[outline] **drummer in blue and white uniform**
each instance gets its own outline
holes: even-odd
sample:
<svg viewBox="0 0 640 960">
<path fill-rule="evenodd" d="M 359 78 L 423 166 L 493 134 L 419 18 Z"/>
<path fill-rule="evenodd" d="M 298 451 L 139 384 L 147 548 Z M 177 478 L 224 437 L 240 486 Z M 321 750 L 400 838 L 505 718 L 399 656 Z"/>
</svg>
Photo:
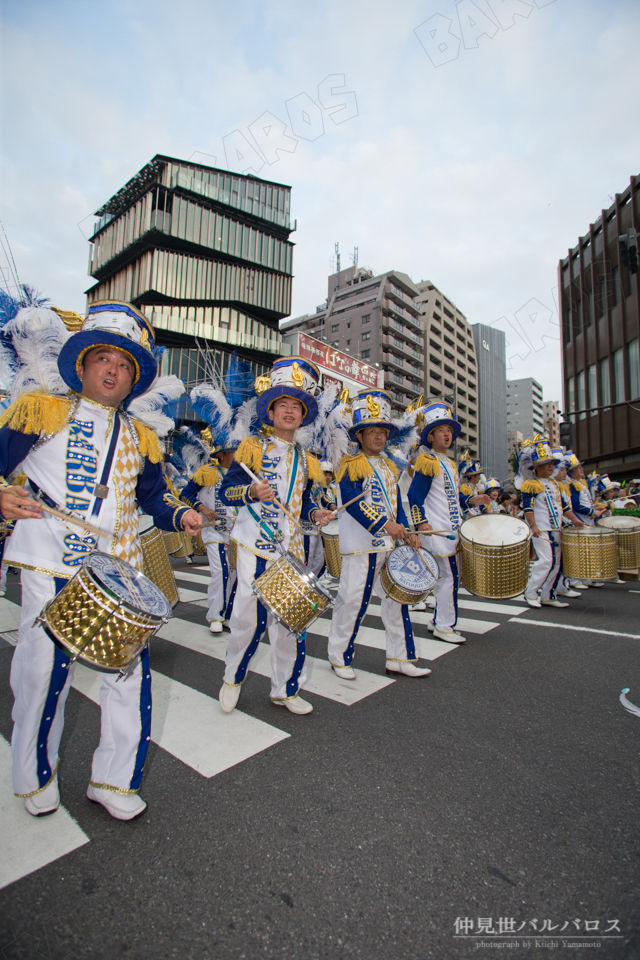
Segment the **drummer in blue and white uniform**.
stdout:
<svg viewBox="0 0 640 960">
<path fill-rule="evenodd" d="M 248 437 L 241 442 L 219 492 L 221 503 L 239 508 L 231 538 L 237 545 L 237 589 L 230 621 L 230 636 L 225 663 L 224 681 L 219 694 L 220 707 L 226 714 L 235 710 L 250 662 L 267 627 L 271 648 L 271 701 L 295 714 L 309 714 L 314 707 L 298 695 L 306 680 L 304 635 L 297 639 L 283 624 L 275 622 L 251 588 L 254 581 L 281 557 L 275 541 L 303 561 L 303 539 L 299 522 L 310 522 L 322 527 L 331 519 L 331 512 L 318 507 L 311 498 L 312 483 L 322 484 L 324 479 L 318 460 L 295 443 L 294 435 L 299 426 L 310 424 L 317 415 L 316 391 L 320 373 L 315 365 L 300 357 L 277 359 L 270 377 L 257 378 L 256 389 L 259 394 L 257 413 L 263 424 L 273 428 L 272 437 Z M 260 480 L 254 483 L 240 464 L 245 464 Z M 289 511 L 286 516 L 273 501 L 274 494 Z"/>
<path fill-rule="evenodd" d="M 434 592 L 436 603 L 433 623 L 430 628 L 436 638 L 459 645 L 467 640 L 456 629 L 458 610 L 458 572 L 456 556 L 463 507 L 458 472 L 454 461 L 447 456 L 447 451 L 460 433 L 461 427 L 448 405 L 436 401 L 423 409 L 424 425 L 420 438 L 420 446 L 414 468 L 414 474 L 408 493 L 412 521 L 420 533 L 427 534 L 423 539 L 425 547 L 437 560 L 440 576 Z M 479 507 L 490 499 L 484 494 L 477 494 L 470 506 Z M 446 531 L 446 536 L 428 536 L 430 530 Z M 479 466 L 478 461 L 470 462 Z"/>
<path fill-rule="evenodd" d="M 458 463 L 458 470 L 460 481 L 460 501 L 464 519 L 482 514 L 490 503 L 485 491 L 485 478 L 482 472 L 482 465 L 479 460 L 471 458 L 468 450 L 466 450 Z"/>
<path fill-rule="evenodd" d="M 529 469 L 535 476 L 529 477 L 522 482 L 521 488 L 524 517 L 531 527 L 533 543 L 537 558 L 532 567 L 529 582 L 525 591 L 525 601 L 532 607 L 547 605 L 557 607 L 568 607 L 567 603 L 557 599 L 556 592 L 562 574 L 561 561 L 561 531 L 564 516 L 568 517 L 575 525 L 579 526 L 583 523 L 573 512 L 570 505 L 563 496 L 560 486 L 553 476 L 558 464 L 547 442 L 542 440 L 520 451 L 520 461 L 523 470 Z"/>
<path fill-rule="evenodd" d="M 232 602 L 232 594 L 236 579 L 236 571 L 230 569 L 230 548 L 229 539 L 238 509 L 227 506 L 219 499 L 219 489 L 233 461 L 235 446 L 231 444 L 226 433 L 217 435 L 214 441 L 209 427 L 209 435 L 215 447 L 211 453 L 211 462 L 198 469 L 181 493 L 180 498 L 203 515 L 207 521 L 216 525 L 205 527 L 202 531 L 202 539 L 207 551 L 211 578 L 208 589 L 208 608 L 206 617 L 211 633 L 222 633 L 224 621 L 229 619 Z"/>
<path fill-rule="evenodd" d="M 18 643 L 12 660 L 11 684 L 14 695 L 12 749 L 14 790 L 35 817 L 52 813 L 59 807 L 58 752 L 64 721 L 64 709 L 75 671 L 69 654 L 55 644 L 36 621 L 45 606 L 78 571 L 84 559 L 97 548 L 142 570 L 136 499 L 158 528 L 197 534 L 203 519 L 168 492 L 161 471 L 162 452 L 154 431 L 128 416 L 123 403 L 147 391 L 156 377 L 153 330 L 146 317 L 130 304 L 116 301 L 92 302 L 82 329 L 66 340 L 58 360 L 59 373 L 72 392 L 62 395 L 37 392 L 24 394 L 2 415 L 0 434 L 0 476 L 9 477 L 19 466 L 27 478 L 24 488 L 14 486 L 0 493 L 0 509 L 5 519 L 17 521 L 4 553 L 4 563 L 21 568 L 22 604 Z M 115 819 L 130 820 L 147 808 L 139 793 L 151 731 L 151 678 L 148 652 L 146 648 L 130 673 L 118 683 L 115 674 L 103 673 L 100 692 L 101 736 L 93 761 L 87 797 L 104 806 Z M 99 538 L 41 512 L 33 496 L 40 495 L 48 506 L 70 511 L 106 532 Z"/>
<path fill-rule="evenodd" d="M 325 561 L 323 541 L 318 526 L 310 522 L 303 522 L 301 525 L 303 533 L 304 551 L 304 561 L 306 566 L 315 576 L 320 577 L 325 567 Z M 322 482 L 314 481 L 311 488 L 311 498 L 318 507 L 327 510 L 332 509 L 333 499 L 327 492 L 326 479 Z M 319 459 L 318 451 L 313 451 L 313 455 Z M 325 477 L 324 469 L 320 460 L 320 467 Z"/>
<path fill-rule="evenodd" d="M 399 432 L 391 419 L 391 400 L 389 394 L 381 390 L 370 390 L 357 395 L 351 402 L 353 422 L 349 430 L 350 439 L 358 442 L 360 450 L 357 454 L 343 457 L 337 472 L 339 505 L 345 504 L 364 493 L 362 497 L 338 514 L 342 570 L 328 638 L 328 659 L 336 675 L 347 680 L 357 679 L 353 664 L 357 634 L 368 606 L 374 584 L 396 540 L 403 540 L 415 549 L 420 546 L 418 538 L 409 532 L 398 486 L 398 471 L 392 461 L 382 454 L 386 445 Z M 408 605 L 402 605 L 384 594 L 381 607 L 381 618 L 385 628 L 386 650 L 386 670 L 412 677 L 426 676 L 431 670 L 418 667 Z"/>
<path fill-rule="evenodd" d="M 503 492 L 502 483 L 498 478 L 491 477 L 486 480 L 484 492 L 489 499 L 489 503 L 483 507 L 482 512 L 491 515 L 505 512 L 504 509 L 500 504 L 500 498 Z"/>
<path fill-rule="evenodd" d="M 592 494 L 585 476 L 583 464 L 572 451 L 567 451 L 568 463 L 568 474 L 570 489 L 571 509 L 586 526 L 594 526 L 597 519 L 606 513 L 606 507 L 594 505 Z M 591 581 L 587 583 L 573 580 L 571 584 L 581 590 L 587 587 L 601 587 L 605 585 L 602 581 Z"/>
</svg>

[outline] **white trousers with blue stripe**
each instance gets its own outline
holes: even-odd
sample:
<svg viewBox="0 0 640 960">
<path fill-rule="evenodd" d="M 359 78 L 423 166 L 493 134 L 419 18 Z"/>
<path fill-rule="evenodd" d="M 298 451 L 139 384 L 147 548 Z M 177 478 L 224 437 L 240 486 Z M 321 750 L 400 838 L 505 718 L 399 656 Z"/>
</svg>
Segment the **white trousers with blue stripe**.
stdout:
<svg viewBox="0 0 640 960">
<path fill-rule="evenodd" d="M 540 591 L 539 600 L 544 601 L 556 599 L 556 591 L 561 575 L 561 556 L 560 531 L 541 531 L 540 537 L 531 538 L 537 557 L 532 567 L 529 581 L 524 595 L 535 600 L 538 590 Z"/>
<path fill-rule="evenodd" d="M 439 570 L 439 578 L 434 591 L 436 603 L 433 620 L 435 627 L 444 631 L 453 631 L 457 623 L 458 611 L 458 572 L 456 554 L 449 556 L 435 556 Z"/>
<path fill-rule="evenodd" d="M 236 577 L 236 570 L 229 570 L 230 549 L 228 545 L 223 542 L 208 542 L 206 547 L 211 577 L 208 589 L 208 602 L 207 621 L 222 621 L 226 619 L 227 606 Z"/>
<path fill-rule="evenodd" d="M 366 613 L 372 590 L 389 552 L 382 552 L 342 556 L 342 568 L 337 597 L 334 606 L 328 641 L 328 657 L 331 664 L 338 667 L 350 666 L 354 658 L 356 637 L 363 617 Z M 386 660 L 416 662 L 412 627 L 407 606 L 390 599 L 380 586 L 376 591 L 382 598 L 380 614 L 385 628 Z"/>
<path fill-rule="evenodd" d="M 33 571 L 21 570 L 22 604 L 19 638 L 11 665 L 11 686 L 15 700 L 12 716 L 14 723 L 12 738 L 13 786 L 17 796 L 28 796 L 42 791 L 54 777 L 58 764 L 58 751 L 64 723 L 64 709 L 73 678 L 75 664 L 68 666 L 70 657 L 58 648 L 39 625 L 32 625 L 44 606 L 56 594 L 54 578 Z M 145 652 L 130 675 L 116 684 L 117 674 L 104 674 L 100 691 L 101 723 L 100 743 L 93 756 L 91 783 L 120 793 L 136 793 L 140 785 L 150 737 L 151 719 L 151 682 L 148 651 Z"/>
<path fill-rule="evenodd" d="M 230 685 L 238 685 L 244 681 L 263 634 L 268 630 L 270 646 L 271 684 L 270 699 L 284 700 L 296 697 L 306 681 L 305 650 L 306 633 L 299 639 L 283 626 L 274 620 L 252 590 L 252 582 L 274 563 L 253 554 L 239 545 L 237 553 L 237 589 L 230 620 L 230 635 L 225 663 L 224 682 Z"/>
</svg>

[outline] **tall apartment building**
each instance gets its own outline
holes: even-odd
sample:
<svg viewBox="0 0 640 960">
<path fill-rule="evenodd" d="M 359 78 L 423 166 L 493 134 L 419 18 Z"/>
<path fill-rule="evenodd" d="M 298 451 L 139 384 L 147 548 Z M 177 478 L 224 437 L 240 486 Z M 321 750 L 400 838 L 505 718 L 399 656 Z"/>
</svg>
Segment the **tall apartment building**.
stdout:
<svg viewBox="0 0 640 960">
<path fill-rule="evenodd" d="M 91 243 L 89 273 L 97 282 L 87 292 L 88 302 L 111 298 L 132 302 L 146 314 L 156 330 L 158 344 L 166 346 L 160 372 L 175 374 L 190 385 L 205 378 L 206 372 L 196 339 L 209 347 L 209 365 L 219 374 L 225 374 L 229 356 L 235 347 L 253 366 L 257 375 L 268 372 L 272 359 L 284 351 L 278 327 L 279 320 L 290 313 L 293 245 L 290 241 L 290 187 L 283 185 L 157 154 L 149 163 L 99 209 Z"/>
<path fill-rule="evenodd" d="M 486 475 L 504 479 L 508 476 L 507 419 L 506 337 L 504 332 L 492 326 L 479 323 L 472 325 L 477 360 L 479 431 L 480 458 Z"/>
<path fill-rule="evenodd" d="M 544 434 L 547 439 L 548 438 L 552 449 L 560 447 L 560 410 L 558 401 L 543 401 L 543 410 Z"/>
<path fill-rule="evenodd" d="M 406 274 L 392 270 L 376 276 L 369 270 L 353 266 L 328 277 L 328 301 L 316 308 L 317 312 L 286 320 L 279 326 L 282 334 L 299 330 L 325 342 L 334 349 L 384 371 L 384 387 L 391 395 L 397 415 L 424 392 L 424 341 L 420 307 L 416 301 L 418 290 Z"/>
<path fill-rule="evenodd" d="M 543 435 L 545 430 L 543 410 L 543 395 L 542 386 L 532 378 L 523 378 L 523 379 L 507 381 L 507 431 L 521 431 L 525 439 L 530 439 L 537 434 Z"/>
<path fill-rule="evenodd" d="M 457 449 L 468 448 L 475 459 L 479 456 L 478 384 L 476 353 L 472 329 L 463 313 L 430 281 L 421 281 L 415 285 L 420 293 L 416 299 L 421 311 L 424 328 L 425 353 L 424 358 L 424 385 L 425 401 L 446 396 L 453 397 L 457 416 L 461 423 L 462 430 L 457 442 Z"/>
<path fill-rule="evenodd" d="M 605 472 L 617 480 L 640 476 L 640 364 L 639 349 L 640 327 L 640 304 L 638 296 L 638 234 L 640 230 L 640 177 L 631 177 L 629 186 L 620 194 L 616 194 L 614 203 L 591 224 L 587 232 L 559 263 L 558 274 L 561 299 L 564 409 L 573 422 L 574 450 L 585 463 L 585 471 Z"/>
</svg>

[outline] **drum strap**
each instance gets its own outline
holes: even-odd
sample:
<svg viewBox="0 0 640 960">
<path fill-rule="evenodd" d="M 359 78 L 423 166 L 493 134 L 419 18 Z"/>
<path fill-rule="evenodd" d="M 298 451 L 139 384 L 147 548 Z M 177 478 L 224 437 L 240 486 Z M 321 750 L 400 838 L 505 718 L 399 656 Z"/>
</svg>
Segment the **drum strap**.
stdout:
<svg viewBox="0 0 640 960">
<path fill-rule="evenodd" d="M 112 434 L 99 485 L 108 490 L 108 481 L 115 454 L 120 432 L 120 417 L 116 411 L 114 419 Z M 104 498 L 96 496 L 90 517 L 97 518 L 100 512 Z"/>
</svg>

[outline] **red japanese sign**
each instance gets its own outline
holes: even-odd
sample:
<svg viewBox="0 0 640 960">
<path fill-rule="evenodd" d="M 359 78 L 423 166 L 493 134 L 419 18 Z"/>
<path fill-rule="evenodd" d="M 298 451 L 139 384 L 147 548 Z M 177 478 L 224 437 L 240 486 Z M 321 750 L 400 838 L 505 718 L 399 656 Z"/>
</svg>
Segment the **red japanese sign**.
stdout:
<svg viewBox="0 0 640 960">
<path fill-rule="evenodd" d="M 300 356 L 344 376 L 352 379 L 368 387 L 376 388 L 378 383 L 378 371 L 374 368 L 300 332 L 299 337 L 298 351 Z"/>
<path fill-rule="evenodd" d="M 339 392 L 343 387 L 343 381 L 336 378 L 327 374 L 323 374 L 322 379 L 322 384 L 323 388 L 334 386 L 337 386 Z"/>
</svg>

